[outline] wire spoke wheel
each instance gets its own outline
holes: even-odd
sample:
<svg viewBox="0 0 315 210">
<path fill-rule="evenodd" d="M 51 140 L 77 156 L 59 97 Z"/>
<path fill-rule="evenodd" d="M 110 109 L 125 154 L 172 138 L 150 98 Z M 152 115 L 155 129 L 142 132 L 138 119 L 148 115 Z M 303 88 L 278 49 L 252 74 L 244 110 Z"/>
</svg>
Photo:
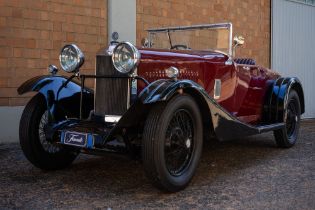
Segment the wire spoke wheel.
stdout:
<svg viewBox="0 0 315 210">
<path fill-rule="evenodd" d="M 44 129 L 45 129 L 45 125 L 46 127 L 48 123 L 48 111 L 46 110 L 42 116 L 39 123 L 38 133 L 39 135 L 39 139 L 42 146 L 45 151 L 52 154 L 56 153 L 60 151 L 60 146 L 59 146 L 48 141 L 47 140 Z"/>
<path fill-rule="evenodd" d="M 147 177 L 151 180 L 154 185 L 163 190 L 174 192 L 178 191 L 186 187 L 192 178 L 195 172 L 202 152 L 203 138 L 203 131 L 202 118 L 197 102 L 189 95 L 184 94 L 176 96 L 166 103 L 160 103 L 153 107 L 146 121 L 142 142 L 143 147 L 142 152 L 144 167 Z"/>
<path fill-rule="evenodd" d="M 186 169 L 190 162 L 192 153 L 194 148 L 193 135 L 193 128 L 194 130 L 192 119 L 190 115 L 186 110 L 182 109 L 175 112 L 170 122 L 166 132 L 165 145 L 165 156 L 166 166 L 172 176 L 180 176 L 182 172 Z"/>
</svg>

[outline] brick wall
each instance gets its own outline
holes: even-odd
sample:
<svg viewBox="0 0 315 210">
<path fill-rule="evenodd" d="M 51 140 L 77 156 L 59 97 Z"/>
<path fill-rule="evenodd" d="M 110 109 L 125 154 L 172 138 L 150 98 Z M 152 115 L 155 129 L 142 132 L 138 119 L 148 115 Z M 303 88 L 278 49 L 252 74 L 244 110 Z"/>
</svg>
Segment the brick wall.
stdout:
<svg viewBox="0 0 315 210">
<path fill-rule="evenodd" d="M 21 83 L 33 76 L 47 74 L 47 68 L 48 64 L 55 64 L 59 67 L 58 55 L 62 46 L 67 43 L 76 43 L 83 51 L 86 57 L 86 61 L 82 69 L 85 72 L 94 73 L 95 63 L 95 55 L 96 51 L 107 43 L 107 0 L 0 0 L 0 106 L 9 106 L 24 105 L 32 94 L 27 94 L 22 96 L 18 96 L 16 89 Z"/>
<path fill-rule="evenodd" d="M 140 45 L 141 39 L 147 36 L 145 29 L 157 27 L 170 26 L 187 25 L 208 23 L 233 22 L 234 34 L 244 35 L 245 39 L 245 45 L 238 49 L 236 55 L 242 57 L 251 57 L 255 59 L 259 65 L 270 66 L 270 0 L 187 0 L 137 0 L 137 44 Z"/>
<path fill-rule="evenodd" d="M 18 96 L 15 89 L 24 81 L 34 76 L 47 74 L 46 67 L 51 63 L 59 65 L 58 57 L 61 47 L 67 43 L 75 43 L 85 52 L 86 62 L 82 69 L 85 72 L 94 73 L 95 54 L 98 49 L 107 44 L 107 0 L 0 0 L 0 106 L 9 106 L 24 105 L 32 94 Z M 245 57 L 254 57 L 260 65 L 269 66 L 270 48 L 270 0 L 152 0 L 137 0 L 137 44 L 140 45 L 141 39 L 147 35 L 145 29 L 157 27 L 222 22 L 233 22 L 235 34 L 242 34 L 246 39 L 246 44 L 236 52 L 238 56 Z"/>
</svg>

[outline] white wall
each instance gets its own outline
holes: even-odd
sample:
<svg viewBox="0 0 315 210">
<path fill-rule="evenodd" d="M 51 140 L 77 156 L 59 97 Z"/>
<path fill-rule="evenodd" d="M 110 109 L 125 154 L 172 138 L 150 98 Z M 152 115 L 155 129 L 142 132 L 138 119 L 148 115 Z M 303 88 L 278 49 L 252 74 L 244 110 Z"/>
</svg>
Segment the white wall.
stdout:
<svg viewBox="0 0 315 210">
<path fill-rule="evenodd" d="M 21 115 L 23 111 L 24 107 L 18 106 L 20 107 L 0 107 L 0 143 L 17 142 L 19 141 L 19 123 Z"/>
<path fill-rule="evenodd" d="M 277 70 L 285 76 L 296 76 L 301 80 L 304 90 L 306 112 L 303 117 L 306 118 L 315 118 L 315 7 L 308 5 L 286 0 L 273 0 L 272 5 L 272 61 L 271 63 L 272 69 Z"/>
<path fill-rule="evenodd" d="M 108 40 L 111 41 L 112 34 L 113 32 L 117 32 L 119 33 L 119 37 L 118 41 L 128 41 L 134 44 L 136 44 L 136 0 L 108 0 Z"/>
</svg>

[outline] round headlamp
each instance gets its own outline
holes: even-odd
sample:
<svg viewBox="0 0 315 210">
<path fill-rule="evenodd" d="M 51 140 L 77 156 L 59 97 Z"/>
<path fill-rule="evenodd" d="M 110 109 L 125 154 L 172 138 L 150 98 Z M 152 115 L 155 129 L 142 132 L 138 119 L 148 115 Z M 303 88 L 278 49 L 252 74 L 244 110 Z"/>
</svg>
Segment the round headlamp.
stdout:
<svg viewBox="0 0 315 210">
<path fill-rule="evenodd" d="M 63 70 L 69 73 L 74 72 L 78 72 L 80 67 L 83 65 L 84 61 L 84 55 L 80 49 L 74 44 L 69 44 L 71 45 L 65 45 L 62 49 L 59 57 L 60 63 L 61 66 Z"/>
<path fill-rule="evenodd" d="M 128 42 L 122 42 L 116 46 L 113 52 L 112 58 L 113 64 L 117 71 L 121 73 L 127 74 L 128 73 L 132 73 L 139 63 L 140 59 L 140 54 L 138 50 L 135 46 Z"/>
</svg>

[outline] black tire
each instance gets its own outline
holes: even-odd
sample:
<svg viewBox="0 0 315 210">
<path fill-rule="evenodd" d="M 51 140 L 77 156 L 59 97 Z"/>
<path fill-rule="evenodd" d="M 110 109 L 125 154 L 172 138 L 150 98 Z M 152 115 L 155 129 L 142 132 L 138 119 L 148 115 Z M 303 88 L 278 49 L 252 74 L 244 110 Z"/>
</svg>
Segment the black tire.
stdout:
<svg viewBox="0 0 315 210">
<path fill-rule="evenodd" d="M 286 116 L 284 120 L 286 125 L 283 129 L 274 131 L 275 140 L 278 146 L 282 148 L 288 148 L 292 147 L 296 143 L 298 139 L 300 123 L 301 115 L 301 107 L 299 97 L 296 91 L 295 90 L 291 90 L 288 97 L 288 101 L 284 114 Z"/>
<path fill-rule="evenodd" d="M 150 112 L 145 125 L 142 142 L 143 147 L 142 152 L 144 167 L 147 176 L 155 186 L 162 190 L 173 192 L 179 191 L 187 186 L 195 173 L 202 152 L 203 136 L 203 130 L 201 116 L 198 106 L 192 97 L 188 95 L 177 95 L 166 104 L 158 104 L 153 107 Z M 183 158 L 183 164 L 180 166 L 180 158 L 174 157 L 176 154 Z M 175 162 L 179 163 L 180 167 L 176 168 Z M 172 167 L 173 162 L 175 166 Z M 184 158 L 185 153 L 187 153 Z"/>
<path fill-rule="evenodd" d="M 60 146 L 51 143 L 47 141 L 45 142 L 43 129 L 42 128 L 45 122 L 45 118 L 47 113 L 46 104 L 46 100 L 41 94 L 37 94 L 29 101 L 24 110 L 20 122 L 19 130 L 20 144 L 23 152 L 27 159 L 35 166 L 41 169 L 46 170 L 53 170 L 60 169 L 64 168 L 68 166 L 73 162 L 77 155 L 77 153 Z"/>
</svg>

